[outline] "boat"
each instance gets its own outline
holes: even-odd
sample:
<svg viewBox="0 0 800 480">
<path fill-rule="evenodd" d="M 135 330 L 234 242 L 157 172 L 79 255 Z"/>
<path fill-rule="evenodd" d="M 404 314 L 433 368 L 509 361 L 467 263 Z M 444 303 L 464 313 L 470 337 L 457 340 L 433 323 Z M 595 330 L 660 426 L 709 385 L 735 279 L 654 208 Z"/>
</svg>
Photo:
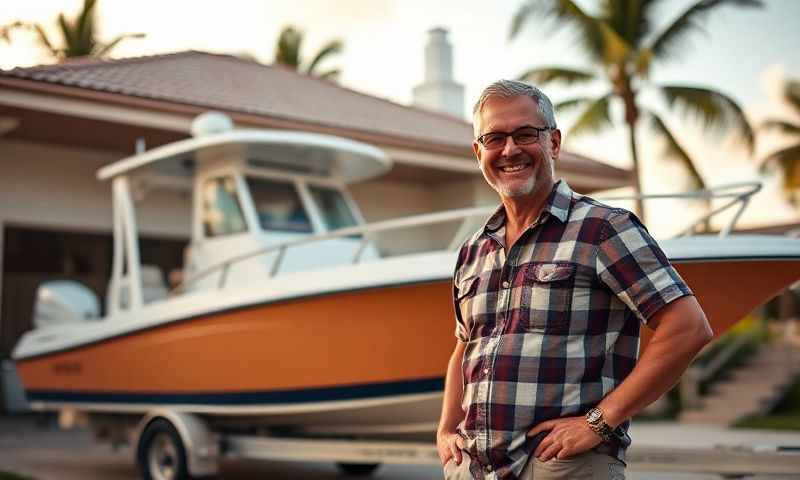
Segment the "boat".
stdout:
<svg viewBox="0 0 800 480">
<path fill-rule="evenodd" d="M 440 212 L 367 224 L 348 190 L 348 184 L 388 172 L 391 162 L 378 148 L 342 138 L 302 132 L 235 129 L 222 114 L 208 113 L 194 121 L 192 138 L 141 152 L 98 170 L 98 179 L 112 185 L 114 256 L 104 317 L 95 294 L 74 282 L 48 282 L 38 290 L 34 329 L 21 338 L 12 355 L 31 408 L 43 411 L 71 409 L 92 414 L 142 415 L 162 408 L 194 414 L 215 425 L 286 429 L 302 434 L 395 436 L 433 432 L 439 415 L 446 365 L 455 343 L 450 283 L 458 245 L 493 209 L 480 207 Z M 800 277 L 800 241 L 782 237 L 734 235 L 689 235 L 659 242 L 696 295 L 717 335 Z M 140 263 L 135 205 L 145 194 L 163 188 L 192 192 L 192 233 L 180 284 L 170 290 L 159 284 L 159 273 Z M 377 239 L 404 229 L 448 223 L 458 226 L 447 249 L 385 256 Z M 722 193 L 743 206 L 758 187 Z"/>
</svg>

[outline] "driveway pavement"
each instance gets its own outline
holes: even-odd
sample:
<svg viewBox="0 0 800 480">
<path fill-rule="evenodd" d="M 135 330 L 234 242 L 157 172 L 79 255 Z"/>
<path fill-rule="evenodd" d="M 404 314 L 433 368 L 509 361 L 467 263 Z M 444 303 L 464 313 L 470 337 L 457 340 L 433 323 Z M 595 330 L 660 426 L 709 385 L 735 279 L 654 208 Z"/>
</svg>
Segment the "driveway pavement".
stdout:
<svg viewBox="0 0 800 480">
<path fill-rule="evenodd" d="M 114 452 L 109 445 L 95 443 L 85 430 L 61 431 L 46 422 L 38 424 L 33 417 L 0 417 L 0 469 L 31 476 L 38 480 L 134 480 L 138 479 L 132 456 L 132 448 L 124 448 Z M 709 447 L 716 445 L 748 445 L 766 449 L 778 446 L 800 446 L 800 434 L 733 430 L 710 427 L 687 426 L 672 424 L 640 424 L 632 432 L 634 440 L 640 444 L 663 446 Z M 314 480 L 342 480 L 359 478 L 342 475 L 332 463 L 226 461 L 221 464 L 220 478 L 225 480 L 258 479 L 266 478 L 277 480 L 301 479 Z M 418 480 L 441 479 L 441 470 L 435 466 L 408 466 L 384 465 L 371 477 L 377 480 Z M 660 473 L 629 471 L 626 477 L 631 480 L 720 480 L 721 476 L 710 474 Z M 790 475 L 749 477 L 767 480 L 800 479 L 800 462 L 798 462 L 798 475 Z"/>
</svg>

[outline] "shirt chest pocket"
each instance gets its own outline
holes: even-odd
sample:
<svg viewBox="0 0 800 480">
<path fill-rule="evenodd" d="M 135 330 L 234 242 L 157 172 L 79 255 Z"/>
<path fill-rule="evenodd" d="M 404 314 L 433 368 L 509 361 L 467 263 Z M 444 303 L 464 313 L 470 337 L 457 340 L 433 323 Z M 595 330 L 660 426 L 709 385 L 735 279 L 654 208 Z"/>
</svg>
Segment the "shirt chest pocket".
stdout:
<svg viewBox="0 0 800 480">
<path fill-rule="evenodd" d="M 566 262 L 532 263 L 525 266 L 522 270 L 524 284 L 522 293 L 523 319 L 527 320 L 527 328 L 531 330 L 544 330 L 556 332 L 568 328 L 575 282 L 576 265 Z"/>
</svg>

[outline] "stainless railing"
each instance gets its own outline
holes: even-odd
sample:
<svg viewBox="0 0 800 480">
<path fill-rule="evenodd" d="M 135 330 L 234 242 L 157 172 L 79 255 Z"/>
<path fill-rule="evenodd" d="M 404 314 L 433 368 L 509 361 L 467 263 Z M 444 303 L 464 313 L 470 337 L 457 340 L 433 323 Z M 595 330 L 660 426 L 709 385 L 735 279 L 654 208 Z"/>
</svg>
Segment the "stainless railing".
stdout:
<svg viewBox="0 0 800 480">
<path fill-rule="evenodd" d="M 467 220 L 473 217 L 485 217 L 494 211 L 496 206 L 466 208 L 400 218 L 351 227 L 342 228 L 329 232 L 265 247 L 230 257 L 198 272 L 189 277 L 173 289 L 173 293 L 179 293 L 189 285 L 214 273 L 221 272 L 217 284 L 218 288 L 224 287 L 231 265 L 256 257 L 276 252 L 276 256 L 269 270 L 270 276 L 274 276 L 279 272 L 287 251 L 291 248 L 324 241 L 352 236 L 361 236 L 360 244 L 353 255 L 352 264 L 358 264 L 369 243 L 374 241 L 376 234 L 383 232 L 443 223 L 459 220 L 463 222 L 450 243 L 448 249 L 453 251 L 465 239 L 469 229 Z M 725 227 L 719 231 L 719 236 L 726 236 L 731 232 L 749 203 L 751 197 L 761 190 L 762 186 L 760 182 L 741 182 L 692 192 L 669 194 L 652 194 L 610 197 L 605 197 L 598 199 L 603 201 L 675 199 L 708 199 L 731 198 L 729 202 L 699 217 L 690 223 L 689 227 L 681 232 L 679 236 L 691 235 L 698 225 L 708 221 L 720 213 L 738 204 L 739 208 Z"/>
<path fill-rule="evenodd" d="M 609 197 L 604 197 L 600 200 L 607 201 L 632 200 L 641 199 L 645 200 L 664 199 L 702 199 L 709 200 L 730 198 L 729 202 L 702 215 L 691 222 L 687 228 L 676 236 L 690 236 L 698 226 L 708 221 L 720 213 L 738 204 L 739 208 L 729 222 L 719 231 L 719 236 L 727 236 L 733 229 L 747 207 L 752 196 L 759 192 L 763 186 L 761 182 L 753 181 L 750 182 L 740 182 L 728 184 L 708 189 L 703 189 L 691 192 L 664 194 L 642 194 L 629 196 Z"/>
</svg>

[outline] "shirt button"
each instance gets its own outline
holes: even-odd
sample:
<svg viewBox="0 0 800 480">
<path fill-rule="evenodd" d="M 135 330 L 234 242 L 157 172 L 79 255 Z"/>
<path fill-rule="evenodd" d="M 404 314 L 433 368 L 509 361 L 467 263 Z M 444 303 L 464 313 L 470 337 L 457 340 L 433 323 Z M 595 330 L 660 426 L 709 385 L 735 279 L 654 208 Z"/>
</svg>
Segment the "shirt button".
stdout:
<svg viewBox="0 0 800 480">
<path fill-rule="evenodd" d="M 483 371 L 484 374 L 487 375 L 488 375 L 489 371 L 489 368 L 484 368 Z"/>
<path fill-rule="evenodd" d="M 502 283 L 502 287 L 505 288 L 509 288 L 510 284 L 508 281 L 503 281 Z"/>
</svg>

